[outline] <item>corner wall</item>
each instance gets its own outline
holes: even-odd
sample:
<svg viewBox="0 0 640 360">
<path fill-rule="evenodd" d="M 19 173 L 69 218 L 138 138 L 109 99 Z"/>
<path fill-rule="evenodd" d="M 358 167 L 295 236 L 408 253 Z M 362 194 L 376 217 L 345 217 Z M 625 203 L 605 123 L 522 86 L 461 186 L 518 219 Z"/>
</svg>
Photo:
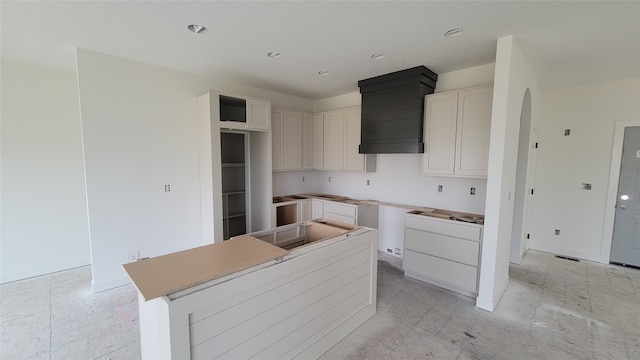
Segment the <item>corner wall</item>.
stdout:
<svg viewBox="0 0 640 360">
<path fill-rule="evenodd" d="M 608 186 L 613 186 L 617 188 L 617 184 L 609 184 L 609 178 L 616 120 L 640 120 L 640 77 L 622 80 L 597 83 L 574 87 L 544 90 L 541 96 L 540 146 L 538 153 L 538 168 L 536 172 L 535 197 L 530 248 L 599 262 L 608 263 L 610 254 L 603 251 L 603 238 L 610 241 L 611 233 L 603 234 L 604 228 Z M 592 184 L 592 190 L 588 191 L 581 189 L 582 182 Z M 565 129 L 570 129 L 570 136 L 564 136 Z M 558 236 L 554 235 L 556 229 L 562 230 Z"/>
<path fill-rule="evenodd" d="M 485 213 L 485 222 L 482 249 L 482 260 L 478 295 L 475 306 L 492 312 L 508 284 L 509 258 L 511 239 L 515 192 L 520 117 L 524 94 L 528 88 L 531 92 L 532 125 L 535 126 L 537 116 L 539 87 L 534 75 L 513 36 L 499 38 L 497 46 L 489 160 L 489 173 L 487 181 L 487 191 Z"/>
<path fill-rule="evenodd" d="M 271 100 L 274 104 L 309 111 L 312 101 L 269 91 L 216 81 L 195 75 L 81 49 L 76 49 L 84 148 L 94 292 L 129 283 L 121 265 L 129 261 L 128 253 L 139 251 L 140 257 L 152 257 L 202 245 L 197 111 L 196 98 L 211 89 Z M 172 191 L 164 192 L 165 185 L 170 185 Z"/>
<path fill-rule="evenodd" d="M 2 61 L 1 90 L 2 94 L 1 115 L 2 126 L 1 137 L 1 218 L 0 283 L 8 282 L 90 264 L 89 237 L 82 153 L 79 106 L 76 74 L 71 71 L 59 70 L 11 62 Z"/>
</svg>

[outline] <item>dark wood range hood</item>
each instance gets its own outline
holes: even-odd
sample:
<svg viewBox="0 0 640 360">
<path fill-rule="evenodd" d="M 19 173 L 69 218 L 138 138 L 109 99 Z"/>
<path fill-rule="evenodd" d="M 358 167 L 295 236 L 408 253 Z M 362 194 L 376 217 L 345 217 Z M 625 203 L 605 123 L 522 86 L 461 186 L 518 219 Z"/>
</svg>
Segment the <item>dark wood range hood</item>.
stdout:
<svg viewBox="0 0 640 360">
<path fill-rule="evenodd" d="M 416 67 L 359 81 L 358 84 L 362 98 L 361 144 L 358 151 L 363 154 L 424 153 L 423 131 L 424 101 L 425 95 L 433 93 L 439 76 L 424 66 Z"/>
</svg>

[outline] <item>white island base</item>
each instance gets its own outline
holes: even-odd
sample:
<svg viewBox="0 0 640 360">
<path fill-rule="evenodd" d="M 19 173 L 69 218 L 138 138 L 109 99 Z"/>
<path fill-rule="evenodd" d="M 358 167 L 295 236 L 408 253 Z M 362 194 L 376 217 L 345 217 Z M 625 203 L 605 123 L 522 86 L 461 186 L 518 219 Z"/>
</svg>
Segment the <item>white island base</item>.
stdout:
<svg viewBox="0 0 640 360">
<path fill-rule="evenodd" d="M 377 230 L 355 227 L 343 227 L 339 224 L 310 223 L 318 230 L 321 226 L 336 226 L 341 234 L 295 248 L 282 257 L 179 291 L 145 301 L 143 294 L 139 295 L 142 359 L 316 359 L 376 313 Z M 264 238 L 266 232 L 262 231 L 258 237 Z"/>
</svg>

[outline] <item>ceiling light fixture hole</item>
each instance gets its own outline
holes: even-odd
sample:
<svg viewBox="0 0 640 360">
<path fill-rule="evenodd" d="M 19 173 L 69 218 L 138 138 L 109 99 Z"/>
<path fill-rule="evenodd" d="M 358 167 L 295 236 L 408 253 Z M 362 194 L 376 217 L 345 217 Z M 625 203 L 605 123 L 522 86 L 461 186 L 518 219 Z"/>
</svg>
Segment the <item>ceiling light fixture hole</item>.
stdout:
<svg viewBox="0 0 640 360">
<path fill-rule="evenodd" d="M 277 58 L 281 57 L 281 53 L 277 52 L 270 52 L 266 54 L 268 55 L 267 56 L 271 58 Z"/>
<path fill-rule="evenodd" d="M 197 24 L 191 24 L 187 26 L 187 29 L 192 32 L 198 34 L 203 34 L 207 32 L 207 28 L 201 25 Z"/>
<path fill-rule="evenodd" d="M 321 71 L 319 71 L 318 74 L 322 76 L 326 76 L 329 75 L 329 71 L 323 70 Z"/>
</svg>

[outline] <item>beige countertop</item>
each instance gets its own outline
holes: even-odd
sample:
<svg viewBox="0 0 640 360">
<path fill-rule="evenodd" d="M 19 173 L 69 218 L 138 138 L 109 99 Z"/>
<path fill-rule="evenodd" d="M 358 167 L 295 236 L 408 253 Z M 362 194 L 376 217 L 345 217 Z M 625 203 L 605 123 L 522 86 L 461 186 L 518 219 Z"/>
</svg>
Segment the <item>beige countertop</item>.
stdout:
<svg viewBox="0 0 640 360">
<path fill-rule="evenodd" d="M 441 209 L 401 204 L 388 202 L 382 202 L 374 200 L 364 200 L 354 199 L 343 196 L 327 194 L 312 193 L 310 194 L 297 194 L 277 196 L 272 199 L 274 204 L 285 202 L 307 199 L 318 199 L 339 202 L 356 205 L 365 204 L 394 207 L 407 209 L 412 214 L 469 222 L 484 224 L 484 215 Z"/>
<path fill-rule="evenodd" d="M 130 263 L 122 265 L 138 290 L 146 301 L 158 297 L 166 295 L 255 266 L 288 254 L 288 251 L 248 235 L 243 235 L 226 241 Z"/>
</svg>

